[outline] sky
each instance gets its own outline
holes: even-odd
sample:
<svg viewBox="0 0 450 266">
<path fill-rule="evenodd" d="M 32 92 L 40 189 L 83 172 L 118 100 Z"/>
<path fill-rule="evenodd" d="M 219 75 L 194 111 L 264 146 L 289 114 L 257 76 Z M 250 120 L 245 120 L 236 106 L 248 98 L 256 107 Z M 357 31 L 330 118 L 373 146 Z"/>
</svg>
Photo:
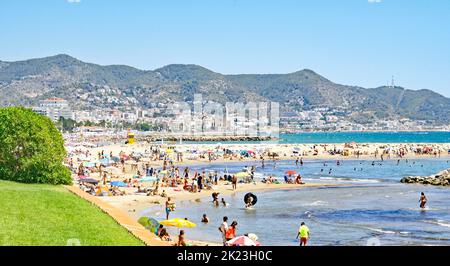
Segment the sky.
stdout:
<svg viewBox="0 0 450 266">
<path fill-rule="evenodd" d="M 153 70 L 169 64 L 197 64 L 223 74 L 266 73 L 289 73 L 304 69 L 310 69 L 337 83 L 371 88 L 389 84 L 394 75 L 396 85 L 411 89 L 431 89 L 450 98 L 450 1 L 445 0 L 229 0 L 0 0 L 0 61 L 16 61 L 65 53 L 84 61 L 105 65 L 114 64 L 124 64 L 147 70 Z"/>
</svg>

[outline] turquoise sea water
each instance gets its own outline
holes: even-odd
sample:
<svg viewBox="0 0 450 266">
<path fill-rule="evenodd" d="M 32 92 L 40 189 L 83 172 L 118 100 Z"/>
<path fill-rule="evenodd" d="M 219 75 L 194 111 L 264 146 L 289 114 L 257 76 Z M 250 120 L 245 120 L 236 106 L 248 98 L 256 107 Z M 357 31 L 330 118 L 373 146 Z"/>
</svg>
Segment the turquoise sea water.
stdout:
<svg viewBox="0 0 450 266">
<path fill-rule="evenodd" d="M 228 171 L 232 173 L 240 171 L 244 166 L 257 166 L 257 177 L 261 178 L 270 174 L 283 178 L 284 171 L 295 170 L 301 173 L 306 183 L 319 183 L 336 184 L 336 186 L 324 188 L 306 188 L 302 189 L 254 192 L 258 197 L 258 202 L 253 211 L 244 210 L 243 193 L 237 193 L 224 198 L 230 205 L 226 207 L 214 207 L 210 198 L 205 198 L 201 202 L 187 201 L 179 203 L 173 217 L 187 218 L 198 223 L 198 227 L 186 230 L 188 238 L 216 242 L 222 241 L 218 229 L 223 216 L 228 216 L 230 220 L 238 220 L 238 234 L 253 233 L 258 235 L 263 245 L 276 245 L 289 246 L 298 244 L 295 238 L 299 225 L 303 220 L 311 228 L 311 245 L 366 245 L 369 241 L 383 245 L 450 245 L 450 188 L 402 184 L 398 181 L 405 175 L 429 175 L 450 167 L 448 159 L 432 159 L 402 160 L 398 165 L 397 160 L 378 161 L 372 166 L 372 161 L 358 160 L 344 161 L 339 167 L 334 160 L 305 161 L 304 167 L 296 167 L 293 161 L 267 162 L 264 169 L 257 163 L 237 163 L 224 165 L 198 166 L 196 170 L 216 170 L 220 172 Z M 158 207 L 149 209 L 140 214 L 153 216 L 158 219 L 164 219 L 164 210 Z M 426 193 L 428 200 L 428 210 L 422 211 L 419 207 L 419 196 L 422 191 Z M 207 214 L 211 220 L 210 224 L 204 225 L 199 222 L 203 213 Z M 171 234 L 176 235 L 176 229 L 171 229 Z"/>
<path fill-rule="evenodd" d="M 286 143 L 345 143 L 354 141 L 360 143 L 450 143 L 450 132 L 336 132 L 334 133 L 310 133 L 288 134 L 280 135 L 281 142 Z"/>
<path fill-rule="evenodd" d="M 282 134 L 281 133 L 279 143 L 296 144 L 332 143 L 346 143 L 350 142 L 367 143 L 450 143 L 450 132 L 438 131 L 440 132 L 322 132 L 308 133 L 286 134 Z M 219 142 L 225 144 L 234 144 L 238 143 L 242 144 L 247 143 L 251 143 L 253 142 L 232 141 L 230 142 Z M 217 142 L 191 142 L 185 141 L 184 144 L 203 143 L 219 143 Z"/>
</svg>

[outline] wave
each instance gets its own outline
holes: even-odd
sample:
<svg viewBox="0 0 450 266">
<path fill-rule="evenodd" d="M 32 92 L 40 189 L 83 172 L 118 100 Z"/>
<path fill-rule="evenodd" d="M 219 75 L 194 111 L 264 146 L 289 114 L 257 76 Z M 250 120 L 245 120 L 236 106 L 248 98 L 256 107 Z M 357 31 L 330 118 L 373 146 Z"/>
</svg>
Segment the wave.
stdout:
<svg viewBox="0 0 450 266">
<path fill-rule="evenodd" d="M 307 211 L 303 214 L 306 215 L 307 218 L 312 218 L 313 217 L 313 213 L 311 211 Z"/>
<path fill-rule="evenodd" d="M 395 231 L 385 230 L 380 228 L 376 228 L 366 227 L 364 228 L 366 229 L 380 233 L 387 234 L 396 234 L 396 232 Z"/>
<path fill-rule="evenodd" d="M 450 221 L 440 220 L 427 220 L 423 221 L 423 222 L 427 223 L 441 226 L 446 227 L 450 227 Z"/>
<path fill-rule="evenodd" d="M 382 182 L 381 180 L 373 179 L 365 179 L 357 178 L 339 177 L 320 177 L 317 179 L 322 180 L 330 180 L 337 181 L 352 182 L 356 182 L 373 183 L 378 183 Z"/>
<path fill-rule="evenodd" d="M 423 209 L 419 207 L 413 208 L 406 208 L 406 210 L 415 211 L 425 212 L 426 211 L 438 211 L 442 209 L 436 208 L 431 208 L 428 206 L 427 206 Z"/>
<path fill-rule="evenodd" d="M 329 204 L 328 202 L 324 201 L 323 201 L 317 200 L 319 201 L 315 201 L 311 203 L 301 204 L 304 206 L 325 206 Z"/>
</svg>

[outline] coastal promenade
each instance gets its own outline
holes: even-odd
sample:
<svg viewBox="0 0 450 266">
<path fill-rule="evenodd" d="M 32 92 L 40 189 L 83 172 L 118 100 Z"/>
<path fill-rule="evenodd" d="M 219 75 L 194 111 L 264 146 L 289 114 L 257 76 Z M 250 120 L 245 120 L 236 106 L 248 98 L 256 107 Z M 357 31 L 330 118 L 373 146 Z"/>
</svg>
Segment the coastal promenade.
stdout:
<svg viewBox="0 0 450 266">
<path fill-rule="evenodd" d="M 85 199 L 99 208 L 104 212 L 113 218 L 116 222 L 122 226 L 132 234 L 143 242 L 148 246 L 169 246 L 169 244 L 159 240 L 156 236 L 147 230 L 141 225 L 125 213 L 117 208 L 102 200 L 83 191 L 75 186 L 65 186 L 69 191 L 83 199 Z"/>
</svg>

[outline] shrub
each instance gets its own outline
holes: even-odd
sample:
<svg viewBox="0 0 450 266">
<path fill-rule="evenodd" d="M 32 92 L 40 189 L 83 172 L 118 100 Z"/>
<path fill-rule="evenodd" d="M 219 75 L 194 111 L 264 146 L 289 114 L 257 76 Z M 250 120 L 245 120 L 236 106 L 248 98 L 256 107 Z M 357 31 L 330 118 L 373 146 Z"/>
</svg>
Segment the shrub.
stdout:
<svg viewBox="0 0 450 266">
<path fill-rule="evenodd" d="M 58 130 L 50 119 L 23 107 L 10 107 L 6 108 L 0 108 L 0 179 L 24 183 L 53 184 L 71 184 L 71 174 L 68 168 L 63 165 L 63 161 L 66 155 L 62 134 Z"/>
</svg>

